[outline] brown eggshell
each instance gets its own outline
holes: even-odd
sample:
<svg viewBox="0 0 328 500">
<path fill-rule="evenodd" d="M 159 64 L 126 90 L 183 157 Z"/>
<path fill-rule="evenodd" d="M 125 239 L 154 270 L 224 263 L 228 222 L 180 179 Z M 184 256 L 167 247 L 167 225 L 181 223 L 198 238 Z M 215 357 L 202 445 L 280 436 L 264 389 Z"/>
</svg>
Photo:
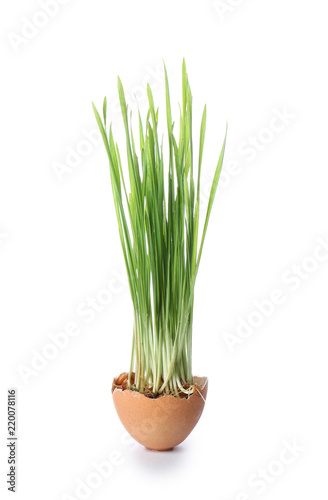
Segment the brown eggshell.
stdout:
<svg viewBox="0 0 328 500">
<path fill-rule="evenodd" d="M 205 403 L 208 386 L 208 379 L 205 377 L 198 377 L 194 376 L 194 383 L 197 389 L 189 398 L 180 398 L 170 395 L 165 395 L 154 399 L 147 397 L 141 393 L 127 389 L 123 390 L 117 387 L 113 386 L 113 400 L 118 415 L 123 425 L 132 437 L 141 444 L 150 449 L 161 451 L 171 449 L 179 444 L 186 439 L 197 423 L 202 413 Z"/>
</svg>

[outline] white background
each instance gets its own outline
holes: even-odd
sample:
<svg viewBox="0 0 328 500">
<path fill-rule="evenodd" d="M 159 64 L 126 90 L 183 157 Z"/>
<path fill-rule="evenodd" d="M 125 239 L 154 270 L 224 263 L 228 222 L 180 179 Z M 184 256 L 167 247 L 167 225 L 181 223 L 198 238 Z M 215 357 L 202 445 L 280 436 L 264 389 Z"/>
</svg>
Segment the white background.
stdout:
<svg viewBox="0 0 328 500">
<path fill-rule="evenodd" d="M 150 1 L 71 0 L 58 5 L 50 19 L 36 0 L 1 2 L 1 180 L 0 184 L 1 424 L 1 498 L 7 498 L 6 393 L 11 386 L 17 388 L 18 432 L 18 468 L 17 499 L 47 500 L 81 498 L 75 490 L 79 481 L 94 480 L 94 465 L 121 453 L 121 462 L 101 484 L 86 492 L 84 498 L 179 498 L 225 500 L 327 498 L 327 371 L 327 254 L 328 250 L 327 195 L 327 37 L 325 2 L 300 0 Z M 174 116 L 178 118 L 182 57 L 186 59 L 193 96 L 195 145 L 203 103 L 207 102 L 208 116 L 202 195 L 204 201 L 220 149 L 226 120 L 229 126 L 224 172 L 211 218 L 197 284 L 194 327 L 194 374 L 209 376 L 209 394 L 203 417 L 189 438 L 171 453 L 150 452 L 128 440 L 112 405 L 110 390 L 112 378 L 129 367 L 132 314 L 128 288 L 113 276 L 124 272 L 111 194 L 108 165 L 103 145 L 81 144 L 96 127 L 90 101 L 100 107 L 105 94 L 109 100 L 109 118 L 115 123 L 117 140 L 122 144 L 122 126 L 117 108 L 116 78 L 119 74 L 129 97 L 136 93 L 143 118 L 147 110 L 144 87 L 147 81 L 151 84 L 164 128 L 162 59 L 167 63 Z M 33 358 L 51 342 L 49 335 L 61 332 L 72 322 L 78 326 L 77 335 L 40 368 L 22 377 L 22 365 L 32 370 Z M 109 304 L 92 316 L 81 316 L 86 299 L 103 295 L 110 282 L 118 289 Z M 280 291 L 281 304 L 267 305 L 267 317 L 260 316 L 254 302 L 268 299 Z M 85 152 L 69 172 L 66 164 L 69 148 Z M 299 447 L 294 457 L 289 453 L 289 464 L 282 463 L 286 441 Z M 248 482 L 264 473 L 268 474 L 261 487 Z M 258 137 L 258 149 L 244 150 L 253 137 Z M 274 119 L 277 113 L 287 113 L 286 123 Z M 26 19 L 44 27 L 27 29 Z M 238 328 L 248 317 L 253 326 Z M 58 176 L 58 163 L 68 170 Z"/>
</svg>

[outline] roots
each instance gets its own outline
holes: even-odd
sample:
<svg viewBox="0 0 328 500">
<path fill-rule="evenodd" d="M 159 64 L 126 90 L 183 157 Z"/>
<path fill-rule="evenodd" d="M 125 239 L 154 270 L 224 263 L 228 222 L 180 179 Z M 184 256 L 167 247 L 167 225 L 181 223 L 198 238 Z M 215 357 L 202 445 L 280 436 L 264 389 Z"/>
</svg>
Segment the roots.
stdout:
<svg viewBox="0 0 328 500">
<path fill-rule="evenodd" d="M 166 395 L 174 396 L 175 397 L 188 399 L 192 394 L 198 394 L 204 399 L 202 395 L 200 386 L 197 384 L 192 384 L 185 382 L 181 379 L 179 384 L 178 390 L 175 391 L 167 389 L 167 391 L 160 394 L 154 394 L 152 385 L 146 383 L 144 386 L 142 391 L 138 391 L 146 396 L 153 399 L 165 396 Z M 118 377 L 114 378 L 112 386 L 112 393 L 115 389 L 119 389 L 123 391 L 128 389 L 136 392 L 137 390 L 134 384 L 135 378 L 135 373 L 132 371 L 129 382 L 129 372 L 122 372 Z M 164 381 L 163 376 L 162 378 L 162 384 Z"/>
</svg>

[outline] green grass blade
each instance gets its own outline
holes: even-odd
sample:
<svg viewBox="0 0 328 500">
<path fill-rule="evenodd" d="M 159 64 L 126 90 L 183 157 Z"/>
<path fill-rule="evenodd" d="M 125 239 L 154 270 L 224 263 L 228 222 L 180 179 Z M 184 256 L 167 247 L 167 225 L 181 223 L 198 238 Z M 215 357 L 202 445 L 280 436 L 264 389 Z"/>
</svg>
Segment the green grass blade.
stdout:
<svg viewBox="0 0 328 500">
<path fill-rule="evenodd" d="M 215 172 L 211 189 L 209 199 L 205 220 L 202 237 L 199 251 L 197 261 L 196 272 L 197 272 L 202 253 L 206 232 L 213 203 L 219 180 L 221 172 L 223 161 L 226 142 L 227 128 L 226 129 L 225 135 L 221 151 Z"/>
</svg>

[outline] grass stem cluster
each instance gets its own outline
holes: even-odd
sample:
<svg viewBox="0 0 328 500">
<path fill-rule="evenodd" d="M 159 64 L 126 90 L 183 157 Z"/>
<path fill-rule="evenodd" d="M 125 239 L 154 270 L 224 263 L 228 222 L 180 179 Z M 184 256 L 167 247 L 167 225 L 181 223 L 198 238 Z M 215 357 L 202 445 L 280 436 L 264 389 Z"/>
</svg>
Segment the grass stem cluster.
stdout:
<svg viewBox="0 0 328 500">
<path fill-rule="evenodd" d="M 126 139 L 127 175 L 122 164 L 120 149 L 114 139 L 111 124 L 107 132 L 107 98 L 103 102 L 102 117 L 93 103 L 94 111 L 109 160 L 111 183 L 120 239 L 127 272 L 134 313 L 133 341 L 128 386 L 142 393 L 149 389 L 156 395 L 167 393 L 178 395 L 182 392 L 187 392 L 193 383 L 192 364 L 192 331 L 195 282 L 203 249 L 205 236 L 222 166 L 226 139 L 224 140 L 212 183 L 204 225 L 199 239 L 200 182 L 206 123 L 206 105 L 203 112 L 200 129 L 198 161 L 195 169 L 193 155 L 192 118 L 192 96 L 184 60 L 182 70 L 182 102 L 179 119 L 179 127 L 173 124 L 172 119 L 168 79 L 165 66 L 166 115 L 168 144 L 168 166 L 164 166 L 163 143 L 158 134 L 158 111 L 155 107 L 151 87 L 147 87 L 149 107 L 145 123 L 143 123 L 139 112 L 138 138 L 134 136 L 122 83 L 118 77 L 118 89 Z M 131 372 L 136 372 L 132 386 Z"/>
</svg>

